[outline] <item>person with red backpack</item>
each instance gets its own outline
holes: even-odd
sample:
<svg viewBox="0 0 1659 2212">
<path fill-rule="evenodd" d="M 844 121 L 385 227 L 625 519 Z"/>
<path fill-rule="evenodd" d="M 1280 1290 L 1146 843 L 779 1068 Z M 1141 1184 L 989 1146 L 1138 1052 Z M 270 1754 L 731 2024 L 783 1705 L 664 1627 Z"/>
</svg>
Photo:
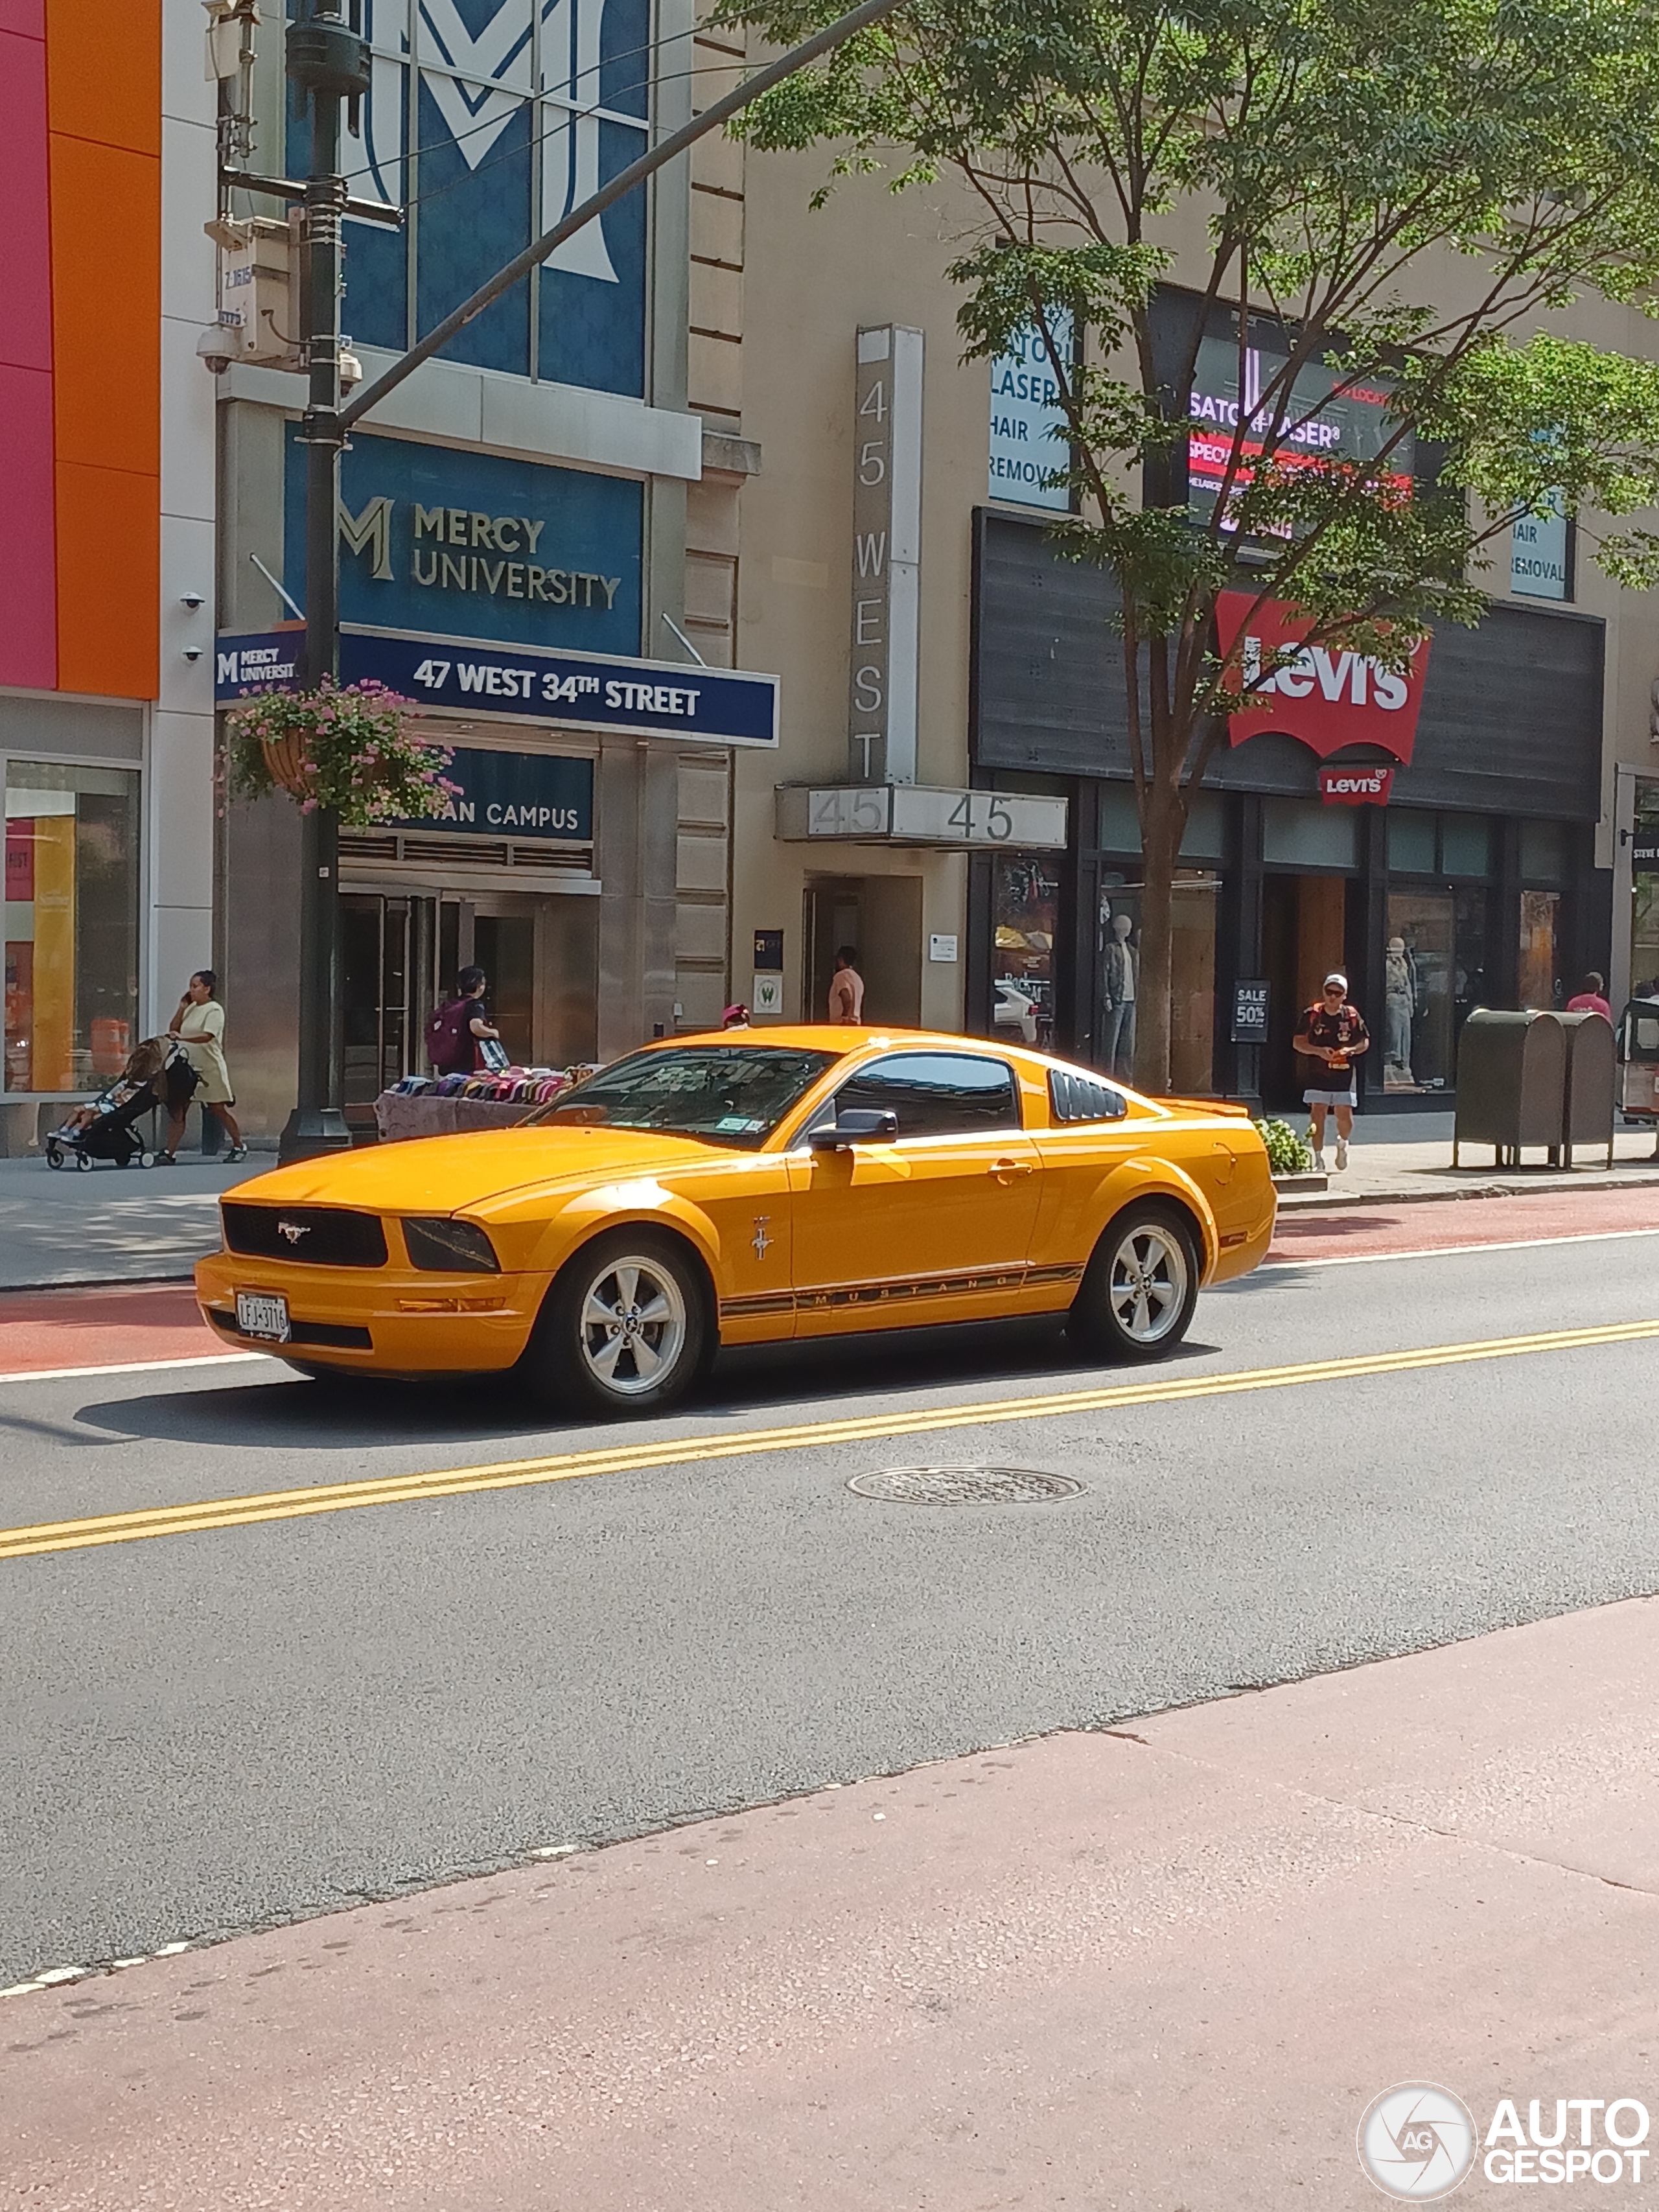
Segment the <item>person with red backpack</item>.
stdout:
<svg viewBox="0 0 1659 2212">
<path fill-rule="evenodd" d="M 426 1032 L 428 1058 L 438 1074 L 471 1074 L 486 1063 L 479 1045 L 484 1041 L 499 1041 L 500 1032 L 487 1020 L 483 1003 L 489 983 L 484 970 L 471 965 L 459 972 L 454 997 L 434 1011 L 428 1019 Z"/>
</svg>

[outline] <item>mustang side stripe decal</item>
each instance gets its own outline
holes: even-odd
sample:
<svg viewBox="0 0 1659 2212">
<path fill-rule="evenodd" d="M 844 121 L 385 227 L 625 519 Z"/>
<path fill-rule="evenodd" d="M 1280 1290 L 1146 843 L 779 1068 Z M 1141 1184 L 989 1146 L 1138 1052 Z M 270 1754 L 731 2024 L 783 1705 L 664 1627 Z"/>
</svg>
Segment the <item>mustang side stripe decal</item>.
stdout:
<svg viewBox="0 0 1659 2212">
<path fill-rule="evenodd" d="M 721 1300 L 720 1319 L 732 1320 L 794 1311 L 806 1312 L 865 1306 L 875 1307 L 924 1298 L 953 1297 L 1005 1290 L 1061 1285 L 1080 1282 L 1085 1268 L 1080 1264 L 963 1271 L 952 1274 L 813 1288 L 792 1293 L 769 1291 Z"/>
</svg>

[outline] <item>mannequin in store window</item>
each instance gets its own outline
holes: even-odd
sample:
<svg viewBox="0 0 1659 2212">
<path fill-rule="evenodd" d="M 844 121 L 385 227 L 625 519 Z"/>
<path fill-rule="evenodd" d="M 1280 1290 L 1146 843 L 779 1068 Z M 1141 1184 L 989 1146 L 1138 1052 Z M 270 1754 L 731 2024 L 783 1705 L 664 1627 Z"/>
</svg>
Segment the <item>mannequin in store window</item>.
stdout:
<svg viewBox="0 0 1659 2212">
<path fill-rule="evenodd" d="M 1387 943 L 1384 967 L 1384 1035 L 1385 1083 L 1415 1087 L 1411 1065 L 1413 1020 L 1419 1006 L 1415 964 L 1402 937 L 1394 936 Z"/>
<path fill-rule="evenodd" d="M 1112 916 L 1103 954 L 1104 1030 L 1103 1045 L 1105 1066 L 1110 1073 L 1127 1078 L 1132 1075 L 1135 1041 L 1135 1013 L 1138 957 L 1131 940 L 1134 924 L 1130 914 L 1121 912 Z"/>
</svg>

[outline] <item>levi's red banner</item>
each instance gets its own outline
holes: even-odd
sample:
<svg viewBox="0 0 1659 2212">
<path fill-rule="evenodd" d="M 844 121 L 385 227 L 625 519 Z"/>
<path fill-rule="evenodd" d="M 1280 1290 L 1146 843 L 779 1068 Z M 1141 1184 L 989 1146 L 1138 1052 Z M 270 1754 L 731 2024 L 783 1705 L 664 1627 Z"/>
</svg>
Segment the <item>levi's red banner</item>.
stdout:
<svg viewBox="0 0 1659 2212">
<path fill-rule="evenodd" d="M 1422 641 L 1403 676 L 1350 650 L 1314 647 L 1255 686 L 1261 703 L 1229 718 L 1230 743 L 1236 747 L 1261 732 L 1282 732 L 1305 744 L 1322 759 L 1354 744 L 1374 744 L 1405 763 L 1412 758 L 1429 653 L 1429 640 Z M 1297 646 L 1309 625 L 1308 617 L 1273 600 L 1257 604 L 1245 592 L 1224 592 L 1217 599 L 1218 637 L 1222 655 L 1249 684 L 1281 647 Z"/>
</svg>

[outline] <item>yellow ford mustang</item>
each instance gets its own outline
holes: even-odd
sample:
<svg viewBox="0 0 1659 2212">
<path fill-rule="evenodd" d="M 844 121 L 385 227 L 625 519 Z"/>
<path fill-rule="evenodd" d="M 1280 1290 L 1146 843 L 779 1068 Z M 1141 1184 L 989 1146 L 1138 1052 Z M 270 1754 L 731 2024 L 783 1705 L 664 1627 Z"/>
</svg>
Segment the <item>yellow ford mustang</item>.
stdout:
<svg viewBox="0 0 1659 2212">
<path fill-rule="evenodd" d="M 1246 1273 L 1265 1255 L 1276 1204 L 1262 1141 L 1241 1108 L 1138 1097 L 1087 1072 L 1029 1050 L 947 1035 L 799 1027 L 665 1041 L 612 1063 L 511 1130 L 396 1144 L 295 1164 L 240 1185 L 222 1204 L 224 1249 L 198 1264 L 198 1296 L 209 1322 L 236 1344 L 270 1351 L 307 1373 L 458 1374 L 513 1369 L 562 1410 L 588 1414 L 662 1407 L 684 1392 L 721 1346 L 1061 1311 L 1081 1344 L 1102 1356 L 1154 1358 L 1185 1334 L 1200 1286 Z"/>
</svg>

